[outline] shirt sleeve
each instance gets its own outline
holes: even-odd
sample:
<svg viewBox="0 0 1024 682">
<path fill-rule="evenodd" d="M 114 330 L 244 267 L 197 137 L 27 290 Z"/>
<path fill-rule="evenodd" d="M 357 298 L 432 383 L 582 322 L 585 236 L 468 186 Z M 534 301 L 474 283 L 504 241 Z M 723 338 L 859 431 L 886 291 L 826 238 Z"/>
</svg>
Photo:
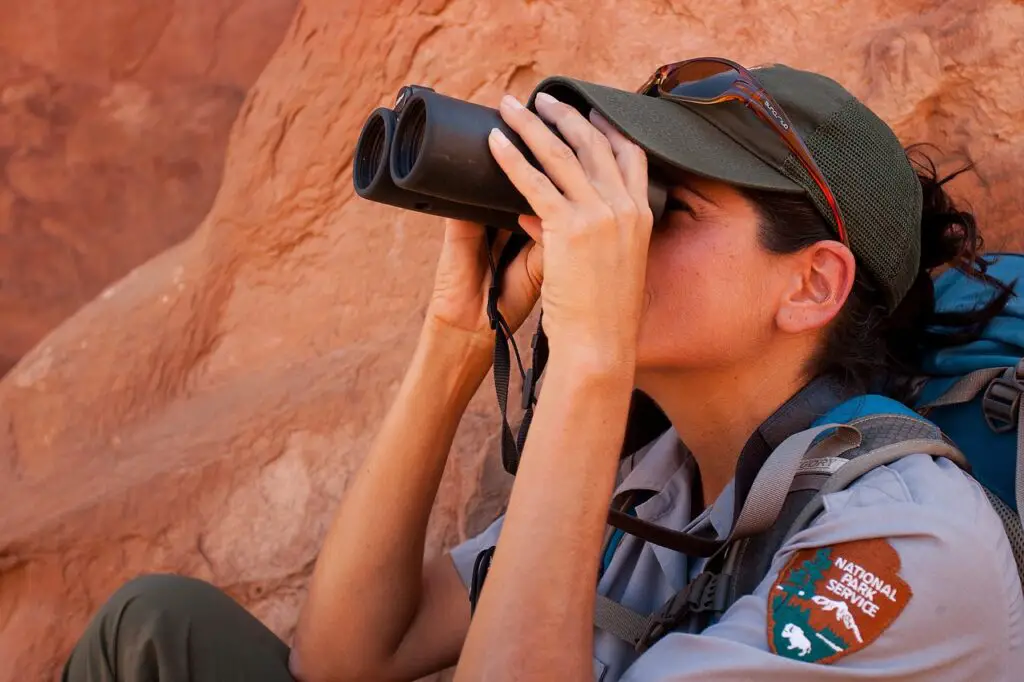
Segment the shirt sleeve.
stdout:
<svg viewBox="0 0 1024 682">
<path fill-rule="evenodd" d="M 467 590 L 471 587 L 473 570 L 477 556 L 480 552 L 496 545 L 500 534 L 504 519 L 504 515 L 497 518 L 491 525 L 482 532 L 451 549 L 450 556 L 461 579 Z"/>
<path fill-rule="evenodd" d="M 1022 599 L 1016 569 L 1002 526 L 978 485 L 952 468 L 953 464 L 919 455 L 895 464 L 941 469 L 938 483 L 920 492 L 890 465 L 870 472 L 848 490 L 827 497 L 825 510 L 809 527 L 795 535 L 775 556 L 768 574 L 753 593 L 738 600 L 717 623 L 700 634 L 670 633 L 637 659 L 621 678 L 626 682 L 664 682 L 746 680 L 758 682 L 854 680 L 954 681 L 1015 679 L 1011 670 L 1021 665 Z"/>
</svg>

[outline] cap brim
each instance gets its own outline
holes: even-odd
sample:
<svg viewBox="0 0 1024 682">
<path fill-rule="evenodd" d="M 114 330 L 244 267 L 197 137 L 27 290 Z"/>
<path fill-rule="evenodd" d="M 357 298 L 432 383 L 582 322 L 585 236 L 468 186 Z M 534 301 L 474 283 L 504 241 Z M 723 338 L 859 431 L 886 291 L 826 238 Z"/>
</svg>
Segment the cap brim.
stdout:
<svg viewBox="0 0 1024 682">
<path fill-rule="evenodd" d="M 555 76 L 544 79 L 536 88 L 528 101 L 531 108 L 537 93 L 544 92 L 579 109 L 594 108 L 625 135 L 645 150 L 649 156 L 674 168 L 727 183 L 750 188 L 786 192 L 803 193 L 804 189 L 761 158 L 741 145 L 706 119 L 683 105 L 659 98 L 637 94 L 567 77 Z"/>
</svg>

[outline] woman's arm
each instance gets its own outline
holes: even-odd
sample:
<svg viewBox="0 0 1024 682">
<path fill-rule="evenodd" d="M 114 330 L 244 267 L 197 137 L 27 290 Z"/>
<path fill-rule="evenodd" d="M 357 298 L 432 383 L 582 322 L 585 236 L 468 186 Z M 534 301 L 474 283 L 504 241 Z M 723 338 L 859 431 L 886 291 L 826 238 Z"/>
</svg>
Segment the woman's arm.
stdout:
<svg viewBox="0 0 1024 682">
<path fill-rule="evenodd" d="M 295 676 L 304 682 L 360 680 L 413 680 L 454 664 L 469 624 L 468 594 L 449 556 L 442 556 L 423 566 L 426 526 L 457 427 L 468 404 L 490 367 L 494 340 L 487 311 L 487 296 L 491 283 L 488 264 L 505 242 L 500 238 L 490 254 L 482 226 L 448 220 L 426 319 L 410 368 L 369 454 L 343 497 L 315 567 L 308 597 L 300 616 L 290 663 Z M 505 269 L 499 308 L 512 331 L 523 323 L 539 296 L 542 249 L 529 242 Z"/>
<path fill-rule="evenodd" d="M 594 596 L 598 577 L 598 559 L 633 387 L 638 323 L 643 303 L 647 255 L 653 219 L 647 198 L 647 169 L 645 153 L 596 114 L 588 121 L 575 109 L 542 94 L 535 99 L 538 112 L 557 127 L 565 141 L 559 140 L 542 119 L 508 96 L 501 103 L 501 116 L 529 147 L 546 171 L 542 175 L 497 128 L 490 135 L 492 156 L 537 214 L 519 223 L 543 248 L 544 283 L 541 294 L 551 358 L 491 569 L 465 644 L 456 675 L 459 680 L 586 680 L 592 678 Z"/>
<path fill-rule="evenodd" d="M 630 360 L 614 357 L 583 359 L 576 357 L 551 357 L 550 371 L 538 404 L 509 505 L 495 557 L 459 663 L 456 680 L 592 680 L 593 615 L 600 551 L 631 396 L 633 369 Z"/>
<path fill-rule="evenodd" d="M 294 675 L 305 682 L 328 680 L 411 680 L 455 663 L 470 620 L 466 591 L 449 559 L 444 555 L 424 568 L 423 559 L 427 522 L 458 422 L 490 365 L 487 351 L 465 341 L 457 330 L 427 325 L 397 396 L 370 451 L 341 502 L 318 559 L 297 629 L 291 660 Z"/>
</svg>

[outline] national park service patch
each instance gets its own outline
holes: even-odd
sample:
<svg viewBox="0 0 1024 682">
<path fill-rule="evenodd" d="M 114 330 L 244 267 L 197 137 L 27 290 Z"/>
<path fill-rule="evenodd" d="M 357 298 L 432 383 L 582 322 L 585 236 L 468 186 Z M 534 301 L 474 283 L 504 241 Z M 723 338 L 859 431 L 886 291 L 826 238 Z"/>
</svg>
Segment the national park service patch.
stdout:
<svg viewBox="0 0 1024 682">
<path fill-rule="evenodd" d="M 825 664 L 862 649 L 881 635 L 904 609 L 912 596 L 911 589 L 898 574 L 901 567 L 899 556 L 886 539 L 870 539 L 798 551 L 781 571 L 769 594 L 768 613 L 768 642 L 772 652 L 796 660 Z"/>
</svg>

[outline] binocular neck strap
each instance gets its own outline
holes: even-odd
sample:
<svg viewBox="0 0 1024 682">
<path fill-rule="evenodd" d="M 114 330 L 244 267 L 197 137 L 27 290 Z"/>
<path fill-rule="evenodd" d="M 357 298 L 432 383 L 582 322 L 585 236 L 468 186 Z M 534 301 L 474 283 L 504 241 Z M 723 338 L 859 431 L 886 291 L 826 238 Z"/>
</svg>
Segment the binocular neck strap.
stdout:
<svg viewBox="0 0 1024 682">
<path fill-rule="evenodd" d="M 543 312 L 540 318 L 531 342 L 532 352 L 532 367 L 525 369 L 511 329 L 501 314 L 498 305 L 504 272 L 529 239 L 524 233 L 513 233 L 502 250 L 496 264 L 493 257 L 493 249 L 498 233 L 497 228 L 488 226 L 486 230 L 488 259 L 491 273 L 491 285 L 488 292 L 487 312 L 491 327 L 495 332 L 495 343 L 493 359 L 495 389 L 502 420 L 501 454 L 503 466 L 509 474 L 516 474 L 536 402 L 536 382 L 543 372 L 548 358 L 548 342 L 542 326 Z M 522 407 L 524 414 L 516 437 L 507 419 L 508 396 L 511 370 L 510 343 L 515 354 L 517 364 L 522 381 Z"/>
</svg>

